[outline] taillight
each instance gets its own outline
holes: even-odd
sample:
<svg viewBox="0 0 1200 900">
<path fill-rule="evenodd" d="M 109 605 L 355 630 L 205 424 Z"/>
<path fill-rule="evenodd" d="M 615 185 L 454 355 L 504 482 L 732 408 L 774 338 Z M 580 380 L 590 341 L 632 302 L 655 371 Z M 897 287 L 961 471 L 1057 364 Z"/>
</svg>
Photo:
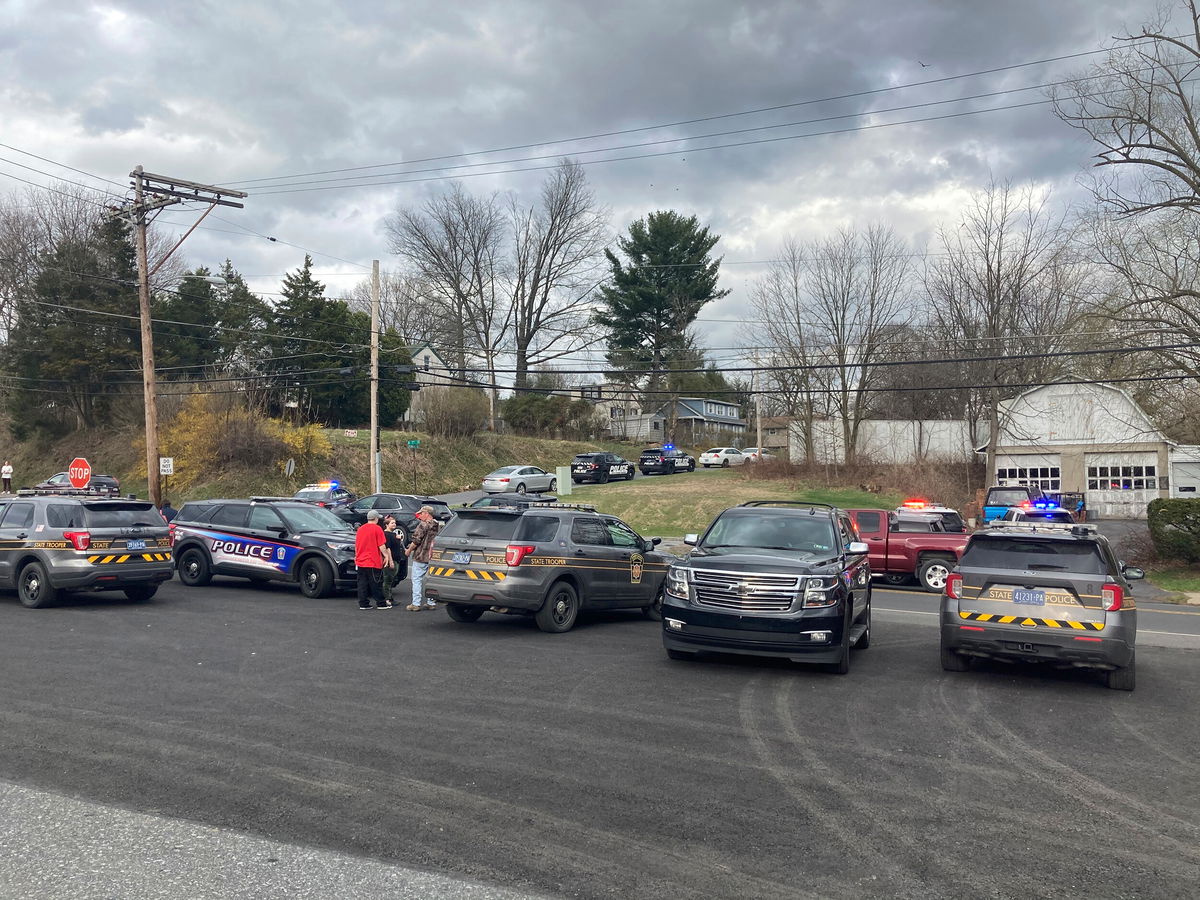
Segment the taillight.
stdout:
<svg viewBox="0 0 1200 900">
<path fill-rule="evenodd" d="M 168 526 L 169 536 L 169 543 L 172 548 L 175 542 L 175 531 L 176 527 L 174 523 L 170 523 Z"/>
<path fill-rule="evenodd" d="M 945 586 L 945 594 L 949 599 L 958 600 L 962 600 L 962 590 L 963 578 L 961 574 L 953 573 L 948 576 Z"/>
<path fill-rule="evenodd" d="M 511 480 L 507 478 L 502 478 L 497 480 L 500 482 L 503 483 L 507 483 Z"/>
<path fill-rule="evenodd" d="M 318 501 L 317 504 L 320 507 L 325 507 L 326 503 L 323 501 Z"/>
<path fill-rule="evenodd" d="M 1105 611 L 1120 611 L 1123 607 L 1124 590 L 1121 586 L 1114 584 L 1107 584 L 1102 587 L 1101 594 L 1102 601 Z"/>
<path fill-rule="evenodd" d="M 64 531 L 63 536 L 72 543 L 75 550 L 87 550 L 90 546 L 90 533 L 86 531 Z"/>
<path fill-rule="evenodd" d="M 534 545 L 508 545 L 506 548 L 505 560 L 507 565 L 511 567 L 519 566 L 524 558 L 535 550 Z"/>
</svg>

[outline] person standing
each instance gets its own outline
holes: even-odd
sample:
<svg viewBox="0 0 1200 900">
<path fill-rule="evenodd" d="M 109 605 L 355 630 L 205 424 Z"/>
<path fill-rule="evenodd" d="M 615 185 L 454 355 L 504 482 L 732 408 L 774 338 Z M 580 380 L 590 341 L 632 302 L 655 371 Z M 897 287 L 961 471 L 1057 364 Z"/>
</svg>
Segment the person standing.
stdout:
<svg viewBox="0 0 1200 900">
<path fill-rule="evenodd" d="M 13 468 L 9 460 L 6 459 L 0 469 L 0 480 L 2 480 L 3 490 L 4 493 L 10 493 L 13 473 Z"/>
<path fill-rule="evenodd" d="M 390 600 L 385 600 L 382 592 L 381 579 L 383 567 L 391 561 L 384 532 L 378 525 L 379 513 L 372 509 L 367 513 L 367 522 L 357 529 L 355 541 L 355 563 L 357 571 L 357 593 L 359 609 L 371 609 L 371 600 L 374 599 L 376 608 L 385 609 L 393 607 Z"/>
<path fill-rule="evenodd" d="M 394 515 L 389 514 L 385 517 L 384 532 L 391 558 L 391 564 L 385 567 L 383 571 L 383 591 L 386 602 L 392 602 L 392 590 L 406 575 L 406 561 L 402 533 L 397 527 L 397 522 Z"/>
<path fill-rule="evenodd" d="M 177 511 L 171 505 L 169 499 L 164 499 L 160 511 L 163 517 L 169 525 L 177 515 Z"/>
<path fill-rule="evenodd" d="M 423 604 L 423 582 L 432 554 L 433 543 L 439 529 L 439 524 L 433 515 L 433 508 L 425 504 L 416 514 L 418 524 L 405 551 L 410 561 L 410 577 L 412 588 L 412 603 L 405 609 L 413 611 L 436 607 L 436 601 L 431 600 L 428 604 Z"/>
</svg>

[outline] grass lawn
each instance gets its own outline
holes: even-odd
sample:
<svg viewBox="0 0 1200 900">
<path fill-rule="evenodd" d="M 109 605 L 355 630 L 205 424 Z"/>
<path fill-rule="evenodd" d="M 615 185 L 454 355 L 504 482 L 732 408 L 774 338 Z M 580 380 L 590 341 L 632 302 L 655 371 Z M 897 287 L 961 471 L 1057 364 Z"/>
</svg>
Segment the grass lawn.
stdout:
<svg viewBox="0 0 1200 900">
<path fill-rule="evenodd" d="M 711 470 L 598 485 L 574 485 L 571 495 L 561 499 L 595 505 L 600 511 L 618 516 L 646 536 L 676 537 L 691 532 L 702 532 L 715 516 L 726 508 L 753 499 L 788 499 L 827 503 L 846 508 L 895 508 L 903 500 L 898 496 L 877 495 L 852 489 L 806 489 L 804 485 L 784 480 L 757 480 L 740 470 Z"/>
<path fill-rule="evenodd" d="M 1156 586 L 1167 591 L 1191 593 L 1200 591 L 1200 568 L 1180 565 L 1156 568 L 1147 571 L 1147 579 Z"/>
</svg>

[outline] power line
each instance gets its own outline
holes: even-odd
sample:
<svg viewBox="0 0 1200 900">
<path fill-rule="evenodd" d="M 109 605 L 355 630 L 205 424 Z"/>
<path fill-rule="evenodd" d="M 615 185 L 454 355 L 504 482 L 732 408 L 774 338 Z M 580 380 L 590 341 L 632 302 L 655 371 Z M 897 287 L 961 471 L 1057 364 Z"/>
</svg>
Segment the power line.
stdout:
<svg viewBox="0 0 1200 900">
<path fill-rule="evenodd" d="M 114 181 L 51 159 L 5 143 L 0 143 L 0 147 L 2 147 L 59 167 L 69 170 L 81 175 L 116 186 L 125 190 L 128 186 L 120 182 Z"/>
</svg>

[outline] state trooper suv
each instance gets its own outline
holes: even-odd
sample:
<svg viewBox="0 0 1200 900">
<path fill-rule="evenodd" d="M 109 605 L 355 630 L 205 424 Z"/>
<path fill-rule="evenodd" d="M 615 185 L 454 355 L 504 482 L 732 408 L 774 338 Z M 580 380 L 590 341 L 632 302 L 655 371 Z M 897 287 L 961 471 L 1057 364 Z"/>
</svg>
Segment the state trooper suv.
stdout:
<svg viewBox="0 0 1200 900">
<path fill-rule="evenodd" d="M 354 529 L 327 509 L 288 498 L 255 497 L 248 500 L 214 500 L 186 502 L 171 525 L 180 580 L 187 586 L 208 585 L 213 575 L 241 576 L 256 584 L 272 580 L 298 583 L 303 595 L 314 598 L 327 596 L 335 589 L 352 589 L 356 583 Z"/>
<path fill-rule="evenodd" d="M 798 662 L 824 663 L 839 675 L 849 672 L 851 647 L 865 649 L 870 645 L 871 585 L 867 543 L 861 542 L 848 512 L 820 503 L 763 500 L 747 502 L 720 513 L 701 538 L 692 533 L 684 539 L 695 548 L 668 573 L 662 610 L 664 648 L 671 659 L 693 659 L 703 651 L 789 658 Z"/>
<path fill-rule="evenodd" d="M 946 671 L 965 671 L 973 658 L 990 658 L 1010 662 L 1038 662 L 1060 668 L 1087 668 L 1101 671 L 1109 688 L 1131 691 L 1135 685 L 1136 606 L 1128 582 L 1144 577 L 1143 570 L 1118 562 L 1107 540 L 1094 526 L 996 521 L 987 530 L 974 532 L 956 568 L 947 579 L 941 607 L 941 663 Z"/>
<path fill-rule="evenodd" d="M 131 601 L 146 601 L 154 596 L 160 584 L 172 578 L 173 568 L 170 538 L 167 523 L 149 501 L 103 499 L 78 492 L 68 495 L 32 490 L 0 499 L 0 588 L 15 588 L 21 604 L 33 608 L 47 607 L 69 592 L 122 590 Z"/>
<path fill-rule="evenodd" d="M 559 634 L 572 628 L 582 609 L 640 608 L 651 618 L 658 618 L 666 569 L 675 557 L 655 549 L 661 539 L 644 539 L 621 520 L 584 505 L 549 504 L 524 507 L 463 508 L 438 534 L 424 585 L 424 598 L 445 601 L 449 617 L 457 622 L 475 622 L 488 610 L 533 616 L 540 630 Z"/>
</svg>

